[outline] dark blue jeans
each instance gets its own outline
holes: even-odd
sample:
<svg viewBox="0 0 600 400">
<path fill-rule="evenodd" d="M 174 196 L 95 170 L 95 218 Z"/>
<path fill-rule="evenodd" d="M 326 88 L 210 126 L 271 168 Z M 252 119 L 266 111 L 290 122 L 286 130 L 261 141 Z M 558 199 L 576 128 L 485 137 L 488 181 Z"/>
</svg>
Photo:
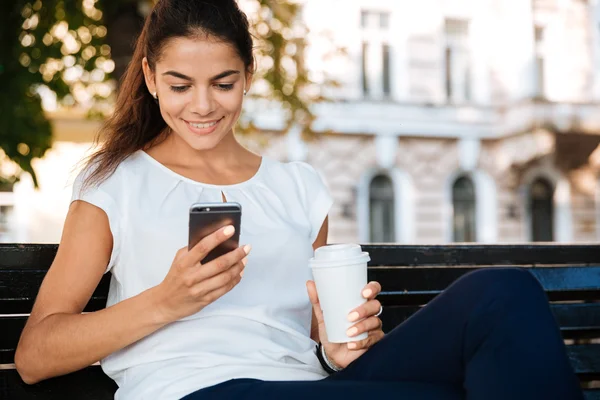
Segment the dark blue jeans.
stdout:
<svg viewBox="0 0 600 400">
<path fill-rule="evenodd" d="M 385 336 L 382 340 L 344 370 L 319 381 L 285 381 L 279 382 L 244 379 L 231 380 L 218 385 L 200 390 L 185 397 L 184 400 L 259 399 L 312 400 L 388 398 L 407 400 L 452 399 L 487 400 L 582 400 L 583 396 L 577 378 L 570 365 L 560 333 L 549 307 L 547 298 L 540 284 L 529 272 L 519 269 L 499 269 L 489 268 L 470 273 L 458 280 L 425 307 Z"/>
</svg>

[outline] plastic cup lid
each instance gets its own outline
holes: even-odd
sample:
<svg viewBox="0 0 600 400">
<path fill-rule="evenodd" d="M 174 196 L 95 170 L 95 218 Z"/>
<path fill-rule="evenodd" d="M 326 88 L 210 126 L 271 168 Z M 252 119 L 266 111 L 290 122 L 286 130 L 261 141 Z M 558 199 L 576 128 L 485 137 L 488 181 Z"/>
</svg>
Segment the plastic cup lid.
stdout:
<svg viewBox="0 0 600 400">
<path fill-rule="evenodd" d="M 319 268 L 336 267 L 351 264 L 359 264 L 368 262 L 370 259 L 368 252 L 363 252 L 361 246 L 357 244 L 340 244 L 336 245 L 331 245 L 323 246 L 317 249 L 313 258 L 309 259 L 309 266 L 312 268 Z"/>
</svg>

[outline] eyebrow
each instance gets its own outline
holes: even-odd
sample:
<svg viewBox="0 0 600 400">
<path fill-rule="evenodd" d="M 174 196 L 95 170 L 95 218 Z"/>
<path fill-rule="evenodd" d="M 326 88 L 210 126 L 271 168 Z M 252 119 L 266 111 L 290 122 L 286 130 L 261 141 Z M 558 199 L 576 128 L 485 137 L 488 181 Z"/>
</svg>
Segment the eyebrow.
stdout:
<svg viewBox="0 0 600 400">
<path fill-rule="evenodd" d="M 236 70 L 227 70 L 223 72 L 212 77 L 211 80 L 217 80 L 236 74 L 240 74 L 240 71 Z"/>
<path fill-rule="evenodd" d="M 225 71 L 220 73 L 212 77 L 211 80 L 217 80 L 236 74 L 240 74 L 240 71 L 236 70 L 227 70 Z M 178 72 L 170 70 L 162 74 L 164 77 L 164 75 L 168 75 L 185 80 L 189 81 L 193 81 L 193 78 Z"/>
</svg>

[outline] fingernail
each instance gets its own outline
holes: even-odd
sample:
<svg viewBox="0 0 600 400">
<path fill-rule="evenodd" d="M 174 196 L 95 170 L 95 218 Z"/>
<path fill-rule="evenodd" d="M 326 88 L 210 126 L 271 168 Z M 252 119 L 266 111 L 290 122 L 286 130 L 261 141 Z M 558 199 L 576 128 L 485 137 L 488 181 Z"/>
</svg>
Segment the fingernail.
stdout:
<svg viewBox="0 0 600 400">
<path fill-rule="evenodd" d="M 349 314 L 348 319 L 348 320 L 352 322 L 358 320 L 359 316 L 359 313 L 357 312 L 353 312 Z"/>
<path fill-rule="evenodd" d="M 365 289 L 362 293 L 363 297 L 367 298 L 372 295 L 372 290 L 370 289 Z"/>
<path fill-rule="evenodd" d="M 229 225 L 230 226 L 225 227 L 223 231 L 223 234 L 227 236 L 228 236 L 232 235 L 235 231 L 235 228 L 233 226 Z"/>
<path fill-rule="evenodd" d="M 247 258 L 246 256 L 243 260 L 242 258 L 242 263 L 245 267 L 247 263 Z"/>
<path fill-rule="evenodd" d="M 347 345 L 347 346 L 349 349 L 353 349 L 357 348 L 357 344 L 354 342 L 349 342 Z"/>
<path fill-rule="evenodd" d="M 243 277 L 244 273 L 244 271 L 243 269 L 240 273 L 240 277 Z"/>
<path fill-rule="evenodd" d="M 358 331 L 359 330 L 355 327 L 351 327 L 353 328 L 348 329 L 346 333 L 347 333 L 347 336 L 354 336 Z"/>
<path fill-rule="evenodd" d="M 243 249 L 246 254 L 250 254 L 249 253 L 252 247 L 250 246 L 252 245 L 247 244 L 249 245 L 245 245 Z"/>
</svg>

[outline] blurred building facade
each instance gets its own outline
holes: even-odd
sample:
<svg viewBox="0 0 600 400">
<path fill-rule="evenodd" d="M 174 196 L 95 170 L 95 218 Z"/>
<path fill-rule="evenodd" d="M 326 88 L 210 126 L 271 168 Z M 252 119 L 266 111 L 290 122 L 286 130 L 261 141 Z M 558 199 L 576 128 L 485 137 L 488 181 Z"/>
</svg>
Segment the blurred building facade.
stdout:
<svg viewBox="0 0 600 400">
<path fill-rule="evenodd" d="M 308 0 L 305 15 L 313 34 L 328 30 L 348 52 L 349 63 L 338 59 L 325 64 L 314 46 L 309 61 L 330 72 L 343 83 L 341 90 L 331 94 L 340 101 L 319 107 L 318 128 L 336 132 L 304 152 L 305 159 L 318 168 L 327 179 L 337 201 L 331 217 L 331 237 L 336 241 L 423 243 L 559 241 L 563 242 L 599 240 L 598 147 L 600 140 L 600 109 L 599 14 L 597 1 L 565 0 L 426 0 L 415 2 L 387 0 L 353 1 L 333 0 L 314 2 Z"/>
<path fill-rule="evenodd" d="M 315 106 L 317 130 L 328 131 L 317 140 L 305 143 L 294 130 L 285 135 L 276 132 L 278 123 L 269 113 L 249 104 L 265 131 L 260 137 L 242 139 L 249 147 L 279 160 L 303 160 L 315 166 L 325 179 L 336 201 L 330 216 L 330 241 L 421 243 L 478 242 L 493 243 L 539 241 L 583 242 L 600 240 L 600 130 L 600 9 L 595 0 L 421 0 L 417 2 L 390 0 L 305 0 L 303 18 L 311 31 L 306 62 L 317 80 L 327 73 L 342 84 L 326 94 L 336 101 Z M 51 116 L 55 127 L 55 145 L 45 158 L 35 164 L 41 188 L 34 191 L 27 176 L 10 192 L 0 192 L 0 241 L 57 242 L 67 210 L 75 166 L 88 149 L 98 124 L 62 112 Z M 345 49 L 346 55 L 327 57 L 330 42 Z"/>
</svg>

